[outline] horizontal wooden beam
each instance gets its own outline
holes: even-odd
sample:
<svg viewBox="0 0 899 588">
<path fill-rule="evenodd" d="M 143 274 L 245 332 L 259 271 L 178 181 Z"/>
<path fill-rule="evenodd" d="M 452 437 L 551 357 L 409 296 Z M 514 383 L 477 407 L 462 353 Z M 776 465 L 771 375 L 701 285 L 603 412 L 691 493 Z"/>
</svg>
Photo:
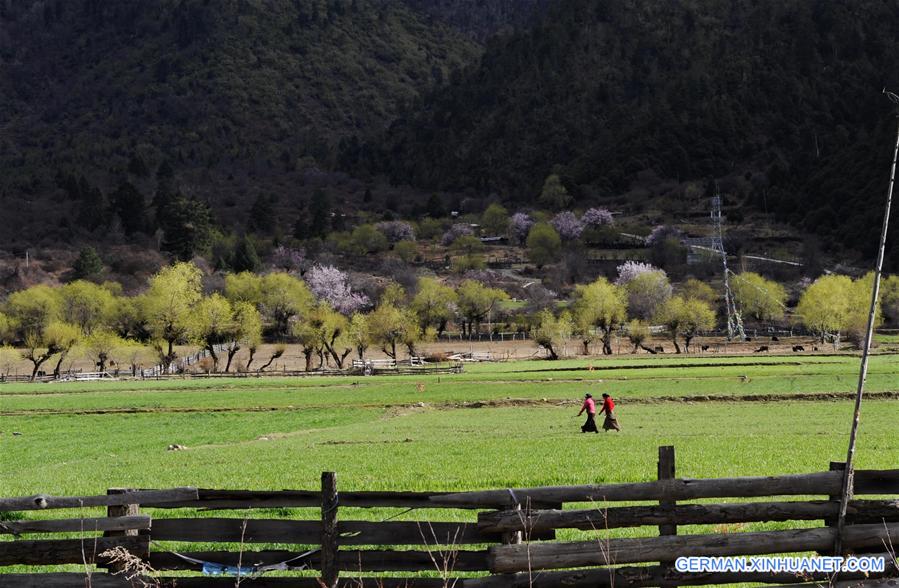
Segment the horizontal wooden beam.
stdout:
<svg viewBox="0 0 899 588">
<path fill-rule="evenodd" d="M 155 503 L 151 502 L 140 503 L 143 507 L 162 508 L 198 508 L 213 509 L 288 508 L 319 507 L 321 503 L 321 492 L 317 490 L 297 490 L 263 491 L 199 489 L 197 499 L 178 502 Z M 432 501 L 432 498 L 450 494 L 446 492 L 402 492 L 380 491 L 340 492 L 340 507 L 349 507 L 448 508 Z M 451 508 L 468 509 L 483 508 L 479 505 L 454 504 Z"/>
<path fill-rule="evenodd" d="M 102 531 L 146 530 L 151 528 L 151 516 L 139 516 L 107 517 L 99 517 L 72 519 L 5 521 L 0 523 L 0 534 L 8 534 L 19 535 L 25 533 L 89 532 Z"/>
<path fill-rule="evenodd" d="M 359 572 L 414 571 L 437 571 L 437 566 L 456 572 L 484 571 L 488 569 L 486 550 L 472 551 L 447 549 L 426 551 L 376 550 L 353 550 L 339 551 L 337 560 L 340 571 Z M 298 556 L 301 552 L 281 551 L 245 551 L 241 554 L 236 552 L 222 551 L 211 552 L 188 552 L 183 555 L 194 559 L 226 565 L 237 565 L 239 560 L 243 566 L 276 564 L 290 560 Z M 190 563 L 169 552 L 152 552 L 149 558 L 149 563 L 154 570 L 197 570 L 199 565 Z M 318 569 L 320 562 L 319 554 L 313 554 L 301 561 L 295 561 L 287 565 L 298 567 L 305 562 L 310 569 Z"/>
<path fill-rule="evenodd" d="M 92 563 L 99 561 L 98 555 L 115 547 L 122 547 L 138 557 L 146 558 L 149 554 L 149 536 L 123 536 L 121 537 L 100 537 L 81 539 L 51 540 L 17 540 L 0 542 L 0 566 L 21 565 L 52 565 Z"/>
<path fill-rule="evenodd" d="M 521 532 L 529 533 L 566 528 L 585 530 L 597 530 L 626 527 L 653 526 L 666 524 L 685 525 L 801 520 L 817 520 L 836 516 L 840 505 L 836 501 L 811 501 L 678 505 L 672 509 L 659 506 L 613 507 L 605 509 L 552 510 L 481 512 L 478 516 L 478 525 L 481 531 L 488 533 Z M 899 499 L 878 501 L 851 501 L 847 511 L 848 520 L 852 523 L 875 523 L 884 520 L 899 523 Z"/>
<path fill-rule="evenodd" d="M 667 561 L 683 556 L 716 556 L 751 555 L 829 550 L 832 546 L 836 532 L 834 528 L 808 529 L 744 533 L 654 537 L 634 539 L 599 539 L 592 541 L 494 546 L 490 548 L 490 568 L 492 573 L 508 573 L 532 570 L 561 569 L 588 566 Z M 844 548 L 850 549 L 883 547 L 884 541 L 899 542 L 899 523 L 852 525 L 845 528 L 842 541 Z"/>
<path fill-rule="evenodd" d="M 316 545 L 320 542 L 320 523 L 316 521 L 297 521 L 276 519 L 202 518 L 178 518 L 174 519 L 154 519 L 151 533 L 153 540 L 163 541 L 273 543 Z M 481 533 L 475 523 L 425 522 L 402 521 L 396 522 L 339 521 L 340 545 L 461 545 L 499 542 L 500 534 Z M 534 535 L 534 539 L 552 539 L 554 535 L 552 531 Z"/>
<path fill-rule="evenodd" d="M 128 491 L 120 493 L 89 496 L 59 497 L 42 494 L 27 497 L 7 498 L 0 498 L 0 511 L 17 511 L 104 506 L 121 506 L 131 504 L 141 504 L 145 502 L 161 503 L 191 500 L 196 500 L 198 491 L 194 488 L 176 488 L 163 490 L 146 490 Z"/>
<path fill-rule="evenodd" d="M 625 501 L 656 501 L 665 499 L 682 500 L 712 498 L 806 495 L 830 495 L 839 493 L 842 480 L 840 471 L 778 476 L 726 478 L 716 479 L 673 479 L 639 483 L 609 484 L 524 488 L 511 489 L 524 506 L 526 501 L 550 503 Z M 856 472 L 855 494 L 884 494 L 899 493 L 899 470 L 860 470 Z M 479 504 L 486 508 L 508 500 L 509 489 L 453 493 L 432 497 L 432 502 L 446 506 L 457 504 Z"/>
</svg>

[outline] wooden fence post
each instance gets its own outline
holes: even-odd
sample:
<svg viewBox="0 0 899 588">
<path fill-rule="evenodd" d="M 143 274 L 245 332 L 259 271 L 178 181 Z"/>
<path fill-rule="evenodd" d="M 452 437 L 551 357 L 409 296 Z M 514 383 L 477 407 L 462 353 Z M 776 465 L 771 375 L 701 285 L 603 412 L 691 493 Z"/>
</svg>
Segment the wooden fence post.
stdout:
<svg viewBox="0 0 899 588">
<path fill-rule="evenodd" d="M 675 458 L 675 450 L 674 446 L 659 446 L 658 471 L 658 480 L 674 479 L 676 477 Z M 659 526 L 659 535 L 677 535 L 677 527 L 673 524 L 665 524 Z M 659 501 L 661 507 L 672 513 L 676 504 L 676 500 L 663 498 Z"/>
<path fill-rule="evenodd" d="M 127 505 L 107 506 L 107 517 L 135 516 L 140 514 L 140 506 L 137 504 L 129 504 Z M 105 531 L 103 537 L 137 536 L 139 531 L 135 530 L 113 531 Z M 122 494 L 131 490 L 122 488 L 111 488 L 107 490 L 107 495 Z M 123 571 L 123 564 L 111 564 L 106 567 L 112 573 Z"/>
<path fill-rule="evenodd" d="M 337 521 L 338 497 L 336 483 L 336 474 L 332 472 L 323 472 L 321 476 L 321 492 L 322 496 L 321 515 L 322 520 L 321 537 L 321 579 L 325 588 L 336 588 L 339 574 L 338 559 L 338 536 Z"/>
<path fill-rule="evenodd" d="M 118 506 L 107 506 L 107 517 L 136 516 L 140 514 L 140 507 L 136 504 L 129 504 Z M 134 536 L 138 535 L 138 530 L 128 530 L 124 531 L 104 531 L 104 537 L 123 536 Z M 133 490 L 121 488 L 112 488 L 107 490 L 107 495 L 121 494 Z"/>
<path fill-rule="evenodd" d="M 844 471 L 846 466 L 846 462 L 831 461 L 829 465 L 829 471 Z M 825 518 L 824 521 L 825 526 L 834 527 L 837 525 L 837 518 Z M 829 501 L 834 501 L 839 506 L 841 499 L 841 494 L 832 494 L 828 496 Z M 821 553 L 821 555 L 841 555 L 837 553 Z"/>
<path fill-rule="evenodd" d="M 657 476 L 658 480 L 674 479 L 676 477 L 675 456 L 675 446 L 659 446 L 658 451 Z M 677 535 L 677 528 L 676 524 L 664 524 L 659 526 L 659 536 Z M 667 512 L 673 513 L 676 505 L 676 500 L 668 498 L 662 498 L 659 502 L 660 506 Z M 660 563 L 665 570 L 672 570 L 671 562 L 664 561 Z M 664 582 L 659 585 L 663 588 L 668 588 L 677 585 L 671 582 Z"/>
</svg>

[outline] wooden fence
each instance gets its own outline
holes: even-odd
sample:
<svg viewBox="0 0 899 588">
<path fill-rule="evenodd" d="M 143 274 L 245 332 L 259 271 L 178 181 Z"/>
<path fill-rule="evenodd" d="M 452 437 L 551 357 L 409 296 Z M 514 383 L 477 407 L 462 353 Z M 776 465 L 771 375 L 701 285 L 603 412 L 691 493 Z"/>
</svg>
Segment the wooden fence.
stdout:
<svg viewBox="0 0 899 588">
<path fill-rule="evenodd" d="M 680 573 L 671 564 L 680 556 L 739 556 L 832 551 L 842 472 L 837 463 L 827 472 L 787 476 L 716 479 L 677 479 L 672 446 L 659 451 L 658 481 L 641 483 L 505 489 L 465 492 L 338 492 L 336 474 L 323 472 L 320 490 L 288 491 L 198 490 L 190 487 L 165 490 L 111 490 L 103 496 L 62 497 L 44 496 L 0 499 L 0 512 L 106 507 L 108 516 L 45 520 L 0 518 L 0 533 L 12 539 L 0 540 L 0 586 L 29 588 L 153 586 L 204 587 L 240 585 L 258 587 L 345 588 L 575 588 L 695 585 L 755 582 L 790 584 L 834 580 L 825 574 L 753 573 Z M 852 500 L 842 544 L 848 552 L 882 554 L 891 562 L 883 573 L 862 575 L 840 574 L 839 581 L 891 583 L 898 572 L 888 546 L 899 546 L 899 469 L 882 471 L 860 470 L 854 474 L 854 495 L 877 498 Z M 766 521 L 803 521 L 797 529 L 741 533 L 730 527 L 717 533 L 678 534 L 691 525 L 730 525 Z M 97 565 L 87 585 L 85 572 L 2 573 L 4 565 L 56 566 L 66 564 Z M 128 581 L 121 562 L 109 558 L 115 547 L 126 551 L 157 572 Z M 346 520 L 340 514 L 356 508 L 405 509 L 376 521 Z M 645 538 L 609 538 L 607 530 L 628 527 L 651 527 Z M 685 500 L 801 496 L 798 500 L 681 503 Z M 433 521 L 441 516 L 415 517 L 419 509 L 440 509 L 466 521 Z M 314 520 L 290 519 L 290 508 L 315 508 L 319 514 Z M 581 541 L 556 541 L 557 529 L 581 530 Z M 68 533 L 65 539 L 31 539 L 30 534 Z M 205 575 L 172 576 L 187 570 Z M 209 550 L 209 544 L 229 544 L 218 550 Z M 824 526 L 811 526 L 808 521 L 822 521 Z M 286 578 L 284 573 L 307 570 Z M 274 511 L 286 518 L 269 518 Z"/>
</svg>

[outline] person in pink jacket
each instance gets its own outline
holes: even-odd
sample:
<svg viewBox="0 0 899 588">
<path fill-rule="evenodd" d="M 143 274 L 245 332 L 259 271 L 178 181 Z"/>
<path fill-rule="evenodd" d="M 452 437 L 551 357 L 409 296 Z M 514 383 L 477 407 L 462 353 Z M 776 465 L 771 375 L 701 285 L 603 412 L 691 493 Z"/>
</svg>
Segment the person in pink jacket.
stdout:
<svg viewBox="0 0 899 588">
<path fill-rule="evenodd" d="M 596 406 L 591 394 L 586 393 L 583 405 L 577 416 L 579 416 L 586 411 L 587 415 L 587 420 L 581 428 L 582 433 L 590 432 L 599 433 L 595 422 Z"/>
</svg>

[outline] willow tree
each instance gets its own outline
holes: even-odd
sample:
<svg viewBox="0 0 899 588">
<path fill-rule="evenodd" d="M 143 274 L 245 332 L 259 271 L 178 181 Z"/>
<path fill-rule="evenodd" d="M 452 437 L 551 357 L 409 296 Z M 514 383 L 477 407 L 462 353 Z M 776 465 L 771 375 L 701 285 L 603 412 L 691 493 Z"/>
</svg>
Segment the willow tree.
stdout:
<svg viewBox="0 0 899 588">
<path fill-rule="evenodd" d="M 175 357 L 174 344 L 186 340 L 191 327 L 195 308 L 202 298 L 201 280 L 202 274 L 198 267 L 192 263 L 181 262 L 162 269 L 149 280 L 149 288 L 141 300 L 141 308 L 160 360 L 167 372 Z"/>
<path fill-rule="evenodd" d="M 603 344 L 603 353 L 607 355 L 612 354 L 611 340 L 613 332 L 622 325 L 627 318 L 627 292 L 624 288 L 611 283 L 603 277 L 588 285 L 578 285 L 575 290 L 572 307 L 574 324 L 584 346 L 584 354 L 589 353 L 589 344 L 598 328 Z"/>
</svg>

